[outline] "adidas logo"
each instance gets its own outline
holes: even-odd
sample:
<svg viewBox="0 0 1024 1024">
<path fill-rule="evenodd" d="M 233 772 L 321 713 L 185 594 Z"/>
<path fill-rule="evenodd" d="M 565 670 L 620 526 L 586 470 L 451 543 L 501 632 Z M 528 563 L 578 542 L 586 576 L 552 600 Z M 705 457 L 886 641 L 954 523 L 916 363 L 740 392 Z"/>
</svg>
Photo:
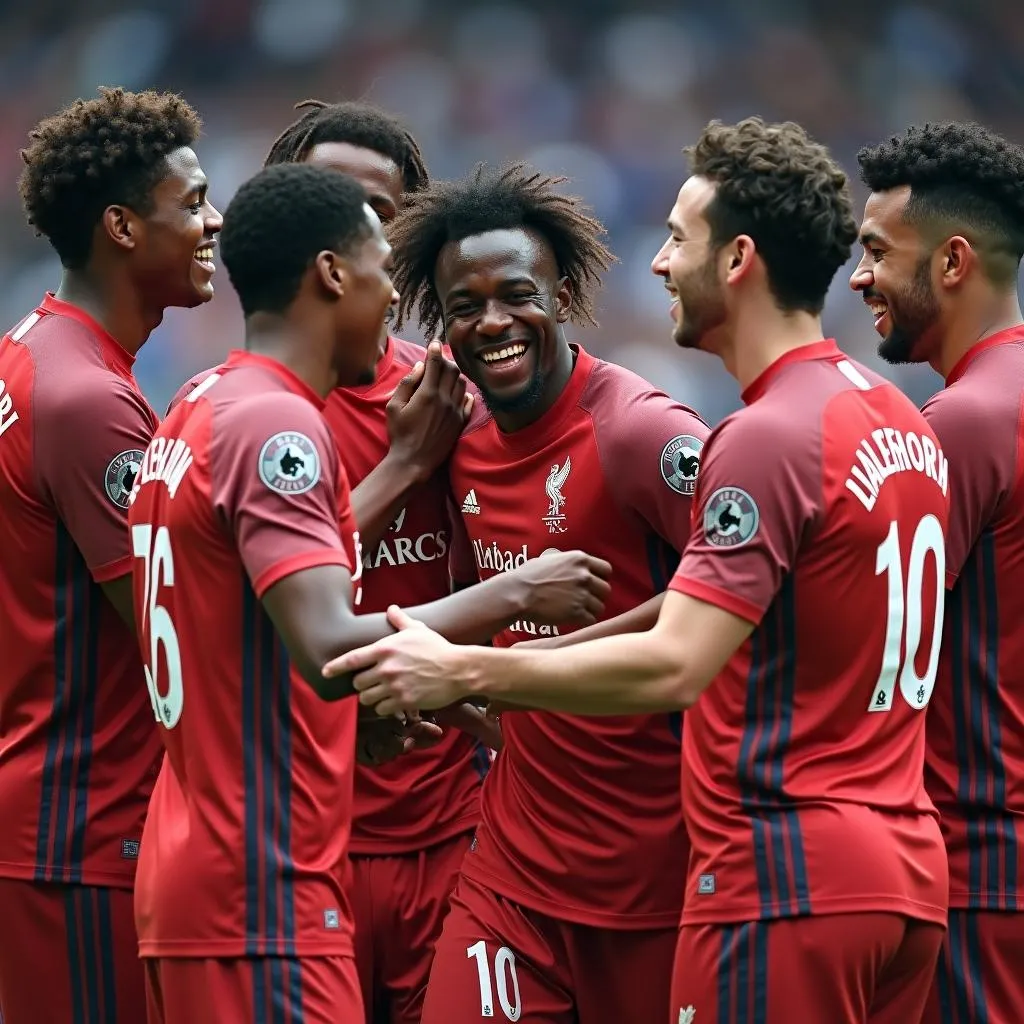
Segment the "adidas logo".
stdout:
<svg viewBox="0 0 1024 1024">
<path fill-rule="evenodd" d="M 462 504 L 461 509 L 463 513 L 480 515 L 481 511 L 475 491 L 475 489 L 470 489 L 466 495 Z"/>
</svg>

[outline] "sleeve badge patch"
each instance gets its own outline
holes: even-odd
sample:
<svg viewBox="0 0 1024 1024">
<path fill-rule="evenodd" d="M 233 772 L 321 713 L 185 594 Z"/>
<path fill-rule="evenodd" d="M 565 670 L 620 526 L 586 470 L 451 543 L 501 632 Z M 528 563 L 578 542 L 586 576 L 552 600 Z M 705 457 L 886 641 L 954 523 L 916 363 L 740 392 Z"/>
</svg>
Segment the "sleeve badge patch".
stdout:
<svg viewBox="0 0 1024 1024">
<path fill-rule="evenodd" d="M 132 449 L 120 453 L 112 459 L 106 469 L 104 477 L 104 489 L 110 501 L 120 508 L 127 509 L 130 503 L 130 498 L 144 458 L 144 451 Z"/>
<path fill-rule="evenodd" d="M 684 496 L 692 496 L 695 491 L 700 463 L 700 456 L 704 445 L 702 441 L 691 435 L 678 435 L 670 440 L 662 450 L 660 462 L 661 474 L 665 482 L 671 489 Z"/>
<path fill-rule="evenodd" d="M 299 495 L 309 491 L 318 483 L 321 473 L 321 460 L 316 447 L 309 437 L 301 433 L 285 431 L 275 434 L 266 441 L 260 452 L 258 470 L 261 481 L 270 489 L 289 496 Z"/>
<path fill-rule="evenodd" d="M 709 498 L 705 506 L 704 517 L 704 529 L 708 542 L 723 549 L 746 544 L 757 532 L 759 525 L 759 511 L 752 497 L 742 489 L 731 487 L 717 489 Z"/>
</svg>

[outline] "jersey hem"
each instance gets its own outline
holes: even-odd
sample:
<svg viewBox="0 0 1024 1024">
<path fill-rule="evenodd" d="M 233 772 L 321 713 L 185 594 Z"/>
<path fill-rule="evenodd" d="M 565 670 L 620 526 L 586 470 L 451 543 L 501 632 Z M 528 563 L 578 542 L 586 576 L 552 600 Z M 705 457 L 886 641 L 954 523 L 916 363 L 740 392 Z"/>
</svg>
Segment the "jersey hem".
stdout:
<svg viewBox="0 0 1024 1024">
<path fill-rule="evenodd" d="M 789 900 L 786 906 L 772 905 L 766 907 L 761 904 L 736 904 L 723 909 L 700 911 L 686 905 L 683 910 L 681 925 L 729 924 L 752 921 L 764 921 L 855 913 L 896 913 L 918 920 L 947 926 L 947 908 L 917 901 L 877 895 L 867 895 L 860 897 L 839 897 L 813 901 L 812 909 L 806 913 L 793 910 Z"/>
<path fill-rule="evenodd" d="M 950 890 L 949 905 L 950 909 L 1000 913 L 1019 913 L 1024 912 L 1024 899 L 1017 897 L 1011 897 L 1003 892 L 995 892 L 984 890 L 972 890 L 968 889 L 956 890 Z M 1007 905 L 1011 899 L 1017 903 L 1016 907 Z"/>
<path fill-rule="evenodd" d="M 457 837 L 475 832 L 479 819 L 479 814 L 473 814 L 457 820 L 443 829 L 433 831 L 429 836 L 424 835 L 414 839 L 398 838 L 391 839 L 385 836 L 374 838 L 357 839 L 353 836 L 349 843 L 349 854 L 355 856 L 394 856 L 421 852 L 449 842 Z"/>
<path fill-rule="evenodd" d="M 112 562 L 109 562 L 95 568 L 90 567 L 89 571 L 94 581 L 98 584 L 102 584 L 129 574 L 132 570 L 133 557 L 129 554 Z"/>
<path fill-rule="evenodd" d="M 139 958 L 228 958 L 232 959 L 321 957 L 325 956 L 354 957 L 354 945 L 352 940 L 318 943 L 307 940 L 294 940 L 281 949 L 281 943 L 257 941 L 255 950 L 249 940 L 229 939 L 214 941 L 174 940 L 140 940 L 138 944 Z"/>
<path fill-rule="evenodd" d="M 464 862 L 462 875 L 491 889 L 499 895 L 532 910 L 542 913 L 555 920 L 572 924 L 618 931 L 641 931 L 677 928 L 680 922 L 681 906 L 664 913 L 630 914 L 598 913 L 575 906 L 564 900 L 549 900 L 524 891 L 483 869 L 473 867 Z"/>
<path fill-rule="evenodd" d="M 48 885 L 77 885 L 91 887 L 124 889 L 131 892 L 134 888 L 135 870 L 128 874 L 90 870 L 43 868 L 35 864 L 29 865 L 21 863 L 0 862 L 0 877 L 16 880 Z"/>
<path fill-rule="evenodd" d="M 764 614 L 764 609 L 723 589 L 689 577 L 677 576 L 670 581 L 669 589 L 709 603 L 746 620 L 755 626 L 759 624 Z"/>
<path fill-rule="evenodd" d="M 298 555 L 291 556 L 272 565 L 259 574 L 253 582 L 253 591 L 260 600 L 271 586 L 288 576 L 306 569 L 327 565 L 340 565 L 344 568 L 351 570 L 348 557 L 344 552 L 333 548 L 321 548 Z"/>
</svg>

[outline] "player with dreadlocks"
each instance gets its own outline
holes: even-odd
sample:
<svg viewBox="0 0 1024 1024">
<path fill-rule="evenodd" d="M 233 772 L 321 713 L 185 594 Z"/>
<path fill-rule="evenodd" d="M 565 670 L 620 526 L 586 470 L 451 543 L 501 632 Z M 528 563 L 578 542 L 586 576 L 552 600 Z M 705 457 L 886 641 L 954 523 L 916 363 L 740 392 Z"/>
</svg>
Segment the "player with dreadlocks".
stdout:
<svg viewBox="0 0 1024 1024">
<path fill-rule="evenodd" d="M 366 754 L 356 773 L 351 851 L 357 964 L 369 1024 L 418 1024 L 433 949 L 459 869 L 479 818 L 480 788 L 490 761 L 486 747 L 475 737 L 451 727 L 438 744 L 380 765 Z M 392 601 L 414 606 L 443 599 L 451 591 L 448 564 L 451 530 L 446 473 L 436 470 L 451 448 L 464 423 L 463 386 L 457 367 L 442 357 L 439 346 L 425 358 L 422 347 L 390 336 L 382 323 L 382 349 L 374 384 L 334 389 L 323 408 L 353 488 L 352 505 L 363 548 L 363 613 L 383 612 Z M 367 104 L 305 102 L 306 112 L 277 139 L 265 163 L 301 162 L 349 174 L 363 186 L 369 204 L 385 222 L 392 221 L 408 195 L 427 185 L 427 173 L 416 142 L 394 117 Z M 564 562 L 535 563 L 496 582 L 497 604 L 480 595 L 473 611 L 488 623 L 483 639 L 527 613 L 555 623 L 578 591 L 565 573 L 581 572 L 580 588 L 586 589 L 587 574 L 580 556 L 563 556 Z M 463 724 L 496 746 L 497 733 L 474 708 L 462 707 L 440 720 Z M 369 723 L 371 735 L 384 723 L 372 718 Z"/>
<path fill-rule="evenodd" d="M 0 1018 L 8 1024 L 89 1020 L 134 1024 L 145 1017 L 144 985 L 133 920 L 132 891 L 144 817 L 161 752 L 133 627 L 130 546 L 126 517 L 133 483 L 157 422 L 131 372 L 136 354 L 169 306 L 196 306 L 212 297 L 213 247 L 222 219 L 207 199 L 207 182 L 192 148 L 201 130 L 197 113 L 177 95 L 107 89 L 44 120 L 30 133 L 19 190 L 31 225 L 48 239 L 64 267 L 59 287 L 0 341 L 0 608 L 0 913 Z"/>
<path fill-rule="evenodd" d="M 707 427 L 698 416 L 621 367 L 597 359 L 566 339 L 564 323 L 595 322 L 595 289 L 613 258 L 603 241 L 604 228 L 579 201 L 558 192 L 560 182 L 516 164 L 497 171 L 481 167 L 464 181 L 435 183 L 416 195 L 391 229 L 402 317 L 415 308 L 428 333 L 441 325 L 456 361 L 484 398 L 451 456 L 450 481 L 470 541 L 453 560 L 453 575 L 464 583 L 486 580 L 554 550 L 580 547 L 615 566 L 604 614 L 650 624 L 689 533 L 691 499 Z M 688 851 L 680 811 L 680 716 L 664 714 L 596 720 L 517 710 L 503 719 L 504 747 L 484 785 L 481 823 L 464 865 L 435 954 L 422 1024 L 468 1024 L 490 1014 L 520 1021 L 664 1024 L 682 895 L 677 872 Z M 494 640 L 503 647 L 527 640 L 554 647 L 571 638 L 564 622 L 550 629 L 524 617 Z M 592 634 L 626 627 L 605 621 L 583 632 Z"/>
</svg>

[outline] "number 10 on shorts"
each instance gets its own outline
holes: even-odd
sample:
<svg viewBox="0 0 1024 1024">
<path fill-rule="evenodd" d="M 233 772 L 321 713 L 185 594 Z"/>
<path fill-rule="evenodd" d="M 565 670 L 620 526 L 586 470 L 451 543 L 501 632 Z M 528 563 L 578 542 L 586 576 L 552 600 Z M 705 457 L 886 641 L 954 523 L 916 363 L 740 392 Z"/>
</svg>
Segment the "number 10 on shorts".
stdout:
<svg viewBox="0 0 1024 1024">
<path fill-rule="evenodd" d="M 467 948 L 467 958 L 476 960 L 481 1002 L 481 1018 L 495 1018 L 494 1001 L 494 993 L 496 989 L 498 1003 L 506 1019 L 513 1022 L 518 1021 L 521 1014 L 520 994 L 514 953 L 507 947 L 502 945 L 495 954 L 493 968 L 494 985 L 485 941 L 481 940 Z M 511 1000 L 509 989 L 511 985 Z"/>
</svg>

